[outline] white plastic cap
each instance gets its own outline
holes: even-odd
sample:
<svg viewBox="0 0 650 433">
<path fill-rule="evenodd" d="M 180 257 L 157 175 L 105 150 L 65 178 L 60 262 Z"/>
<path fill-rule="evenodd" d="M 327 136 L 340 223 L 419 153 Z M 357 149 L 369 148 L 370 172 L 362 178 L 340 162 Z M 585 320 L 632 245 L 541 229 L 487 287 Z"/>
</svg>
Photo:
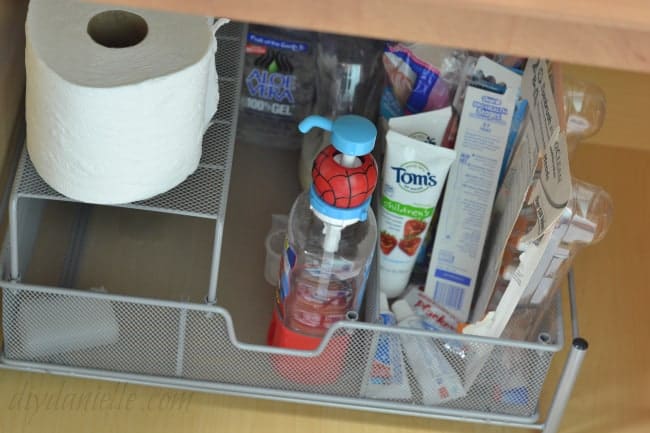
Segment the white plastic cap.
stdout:
<svg viewBox="0 0 650 433">
<path fill-rule="evenodd" d="M 381 292 L 380 293 L 380 313 L 390 311 L 389 308 L 388 299 L 385 293 Z"/>
<path fill-rule="evenodd" d="M 415 314 L 409 305 L 405 300 L 400 299 L 394 302 L 392 306 L 392 310 L 396 318 L 397 322 L 400 322 L 405 319 Z"/>
</svg>

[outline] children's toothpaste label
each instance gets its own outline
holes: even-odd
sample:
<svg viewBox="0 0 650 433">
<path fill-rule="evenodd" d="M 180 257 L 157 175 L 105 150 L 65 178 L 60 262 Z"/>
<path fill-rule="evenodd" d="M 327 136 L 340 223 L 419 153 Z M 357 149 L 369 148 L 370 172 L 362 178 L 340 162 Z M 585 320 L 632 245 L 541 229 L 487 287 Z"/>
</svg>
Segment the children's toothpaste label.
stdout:
<svg viewBox="0 0 650 433">
<path fill-rule="evenodd" d="M 387 155 L 384 167 L 384 181 L 379 215 L 380 227 L 380 286 L 382 291 L 392 297 L 397 296 L 406 286 L 418 252 L 422 245 L 442 189 L 449 167 L 455 156 L 453 151 L 428 144 L 391 130 L 387 134 Z"/>
<path fill-rule="evenodd" d="M 428 169 L 426 165 L 417 161 L 409 161 L 401 165 L 390 167 L 393 177 L 391 184 L 385 183 L 383 192 L 381 213 L 383 224 L 383 229 L 380 240 L 382 253 L 397 261 L 402 260 L 407 261 L 416 254 L 421 244 L 428 225 L 427 221 L 432 217 L 435 211 L 435 207 L 409 205 L 398 201 L 403 194 L 424 194 L 429 190 L 438 185 L 438 180 Z"/>
<path fill-rule="evenodd" d="M 424 207 L 419 207 L 406 205 L 393 200 L 383 195 L 382 200 L 382 207 L 388 211 L 397 215 L 409 217 L 417 220 L 424 219 L 431 217 L 435 213 L 435 208 L 431 207 L 428 208 Z"/>
<path fill-rule="evenodd" d="M 383 255 L 389 256 L 393 259 L 399 261 L 400 258 L 407 259 L 403 256 L 411 257 L 415 256 L 422 242 L 423 234 L 426 230 L 428 226 L 426 222 L 415 219 L 410 219 L 404 222 L 394 218 L 393 220 L 388 212 L 384 217 L 387 221 L 387 226 L 393 229 L 383 230 L 380 235 L 380 246 Z"/>
</svg>

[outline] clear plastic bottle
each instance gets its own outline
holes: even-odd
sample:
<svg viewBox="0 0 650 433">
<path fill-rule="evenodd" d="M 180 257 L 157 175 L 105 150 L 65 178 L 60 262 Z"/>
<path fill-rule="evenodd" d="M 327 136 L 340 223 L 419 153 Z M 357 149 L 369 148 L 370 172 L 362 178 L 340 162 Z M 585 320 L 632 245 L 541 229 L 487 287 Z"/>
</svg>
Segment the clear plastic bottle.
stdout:
<svg viewBox="0 0 650 433">
<path fill-rule="evenodd" d="M 309 191 L 301 194 L 293 205 L 289 218 L 288 234 L 282 259 L 280 283 L 276 293 L 277 308 L 269 334 L 269 343 L 277 346 L 310 350 L 319 346 L 320 340 L 331 326 L 338 321 L 358 316 L 373 255 L 376 248 L 377 232 L 375 217 L 369 205 L 376 184 L 378 171 L 371 153 L 376 137 L 376 128 L 368 119 L 354 115 L 346 115 L 333 121 L 319 116 L 310 116 L 300 123 L 301 131 L 306 132 L 315 126 L 331 132 L 332 143 L 317 156 L 312 175 L 314 181 Z"/>
<path fill-rule="evenodd" d="M 322 220 L 310 209 L 310 192 L 304 192 L 299 196 L 292 209 L 289 222 L 288 242 L 296 252 L 296 260 L 291 276 L 291 289 L 284 303 L 284 323 L 291 329 L 315 337 L 322 337 L 329 327 L 338 321 L 358 313 L 367 278 L 367 272 L 375 247 L 377 232 L 375 218 L 370 209 L 366 220 L 357 222 L 342 229 L 338 249 L 334 252 L 328 252 L 323 247 L 326 228 Z"/>
</svg>

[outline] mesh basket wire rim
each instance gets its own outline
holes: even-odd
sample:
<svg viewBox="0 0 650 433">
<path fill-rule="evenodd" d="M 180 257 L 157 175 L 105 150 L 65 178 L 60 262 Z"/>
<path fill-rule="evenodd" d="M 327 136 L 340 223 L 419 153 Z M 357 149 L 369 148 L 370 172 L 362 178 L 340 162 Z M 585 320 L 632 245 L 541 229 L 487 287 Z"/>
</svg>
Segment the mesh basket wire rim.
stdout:
<svg viewBox="0 0 650 433">
<path fill-rule="evenodd" d="M 403 336 L 410 336 L 430 338 L 438 340 L 453 340 L 484 345 L 554 353 L 562 349 L 562 344 L 551 345 L 539 343 L 500 339 L 460 334 L 452 335 L 440 332 L 425 330 L 395 327 L 365 322 L 339 321 L 329 328 L 318 348 L 310 351 L 281 348 L 270 346 L 246 343 L 237 339 L 233 321 L 229 311 L 222 307 L 215 305 L 190 303 L 186 302 L 120 295 L 37 285 L 8 281 L 2 279 L 0 284 L 4 290 L 24 291 L 72 297 L 79 297 L 101 299 L 114 302 L 118 302 L 182 310 L 202 312 L 208 314 L 216 314 L 224 317 L 227 324 L 228 335 L 233 345 L 239 349 L 265 353 L 283 354 L 307 358 L 316 357 L 323 353 L 329 345 L 334 335 L 342 332 L 363 331 L 378 332 Z"/>
<path fill-rule="evenodd" d="M 162 386 L 193 391 L 214 392 L 236 396 L 259 398 L 267 400 L 307 404 L 392 414 L 424 416 L 436 419 L 466 420 L 472 422 L 489 422 L 490 424 L 510 426 L 514 424 L 523 427 L 535 426 L 540 416 L 538 404 L 532 415 L 514 415 L 463 409 L 449 408 L 442 406 L 426 406 L 395 400 L 382 400 L 360 397 L 344 397 L 318 393 L 271 389 L 267 388 L 180 378 L 176 377 L 156 377 L 152 379 L 145 375 L 130 373 L 115 372 L 99 369 L 53 365 L 44 368 L 42 363 L 31 361 L 19 361 L 6 358 L 4 352 L 0 352 L 0 369 L 4 365 L 28 371 L 44 373 L 55 373 L 90 379 L 99 379 L 117 382 L 126 382 L 150 386 Z"/>
<path fill-rule="evenodd" d="M 200 304 L 196 305 L 190 304 L 187 309 L 167 308 L 185 304 L 173 301 L 159 302 L 166 305 L 153 306 L 150 300 L 144 299 L 142 303 L 134 302 L 130 297 L 83 292 L 64 289 L 55 290 L 41 289 L 33 292 L 44 292 L 53 296 L 71 298 L 76 298 L 80 295 L 88 297 L 111 298 L 117 298 L 116 311 L 120 311 L 120 318 L 126 312 L 144 307 L 148 308 L 144 312 L 155 312 L 154 320 L 158 321 L 165 316 L 173 326 L 183 317 L 190 317 L 199 318 L 199 324 L 204 324 L 205 312 L 212 310 L 218 314 L 214 314 L 214 318 L 218 320 L 217 329 L 210 331 L 211 327 L 202 326 L 191 334 L 187 344 L 191 345 L 193 353 L 202 354 L 204 350 L 212 351 L 217 350 L 219 354 L 223 350 L 229 351 L 241 359 L 244 364 L 252 359 L 263 360 L 268 360 L 268 356 L 278 355 L 291 357 L 291 362 L 301 362 L 296 360 L 310 357 L 311 353 L 284 351 L 278 351 L 279 353 L 270 353 L 267 346 L 262 346 L 239 344 L 233 338 L 234 330 L 229 315 L 219 308 L 206 306 Z M 524 412 L 527 421 L 537 408 L 537 403 L 553 356 L 553 352 L 544 352 L 539 355 L 535 355 L 536 350 L 528 349 L 523 349 L 517 352 L 530 361 L 532 358 L 539 359 L 533 366 L 536 373 L 526 375 L 526 384 L 532 394 L 526 405 L 520 409 L 512 410 L 500 403 L 493 401 L 493 393 L 488 391 L 482 386 L 477 389 L 468 390 L 465 397 L 433 407 L 427 406 L 417 401 L 404 402 L 400 403 L 395 401 L 383 402 L 382 410 L 395 410 L 398 406 L 407 412 L 423 414 L 449 414 L 451 409 L 466 417 L 470 410 L 482 414 L 479 418 L 485 418 L 485 414 L 493 414 L 498 420 L 504 417 L 519 416 Z M 242 395 L 251 395 L 253 389 L 263 389 L 266 394 L 284 398 L 289 393 L 303 393 L 301 399 L 309 398 L 315 403 L 322 403 L 334 399 L 342 400 L 344 397 L 355 404 L 368 406 L 372 400 L 358 394 L 358 388 L 354 388 L 355 375 L 349 377 L 347 372 L 337 381 L 337 386 L 331 390 L 333 394 L 323 394 L 323 390 L 317 387 L 288 385 L 276 375 L 265 373 L 253 381 L 240 379 L 233 382 L 237 376 L 229 373 L 224 378 L 222 370 L 212 371 L 211 367 L 197 371 L 181 366 L 181 378 L 204 381 L 210 385 L 213 390 L 223 389 L 222 383 L 226 386 L 233 384 L 241 389 Z M 496 379 L 489 379 L 488 382 L 495 380 L 500 382 L 507 381 L 506 375 L 501 368 L 501 358 L 505 352 L 514 348 L 506 346 L 495 348 L 494 357 L 491 356 L 488 365 L 488 372 L 495 372 L 494 367 L 499 368 Z M 373 332 L 378 331 L 395 332 L 394 328 L 384 328 L 376 326 L 355 326 L 363 333 L 355 338 L 359 344 L 374 336 Z M 75 358 L 71 361 L 65 361 L 68 355 L 62 354 L 64 361 L 56 362 L 50 361 L 44 365 L 67 365 L 75 365 L 71 371 L 79 372 L 78 368 L 87 368 L 87 358 L 82 352 L 81 359 Z M 95 370 L 99 368 L 110 371 L 130 371 L 125 374 L 145 374 L 141 371 L 133 371 L 133 367 L 126 367 L 120 363 L 117 367 L 108 367 L 100 363 L 94 363 L 89 366 Z M 18 291 L 5 288 L 5 294 L 13 293 L 20 297 L 34 298 L 39 296 L 17 282 Z M 175 356 L 167 357 L 168 362 L 160 368 L 167 368 L 168 373 L 152 372 L 150 368 L 146 367 L 146 374 L 160 376 L 162 378 L 170 376 L 169 371 L 173 371 L 172 363 L 176 360 Z M 346 355 L 346 359 L 354 366 L 361 362 L 364 366 L 368 361 L 368 357 L 361 356 L 363 349 L 350 357 Z M 160 342 L 168 352 L 173 354 L 175 350 L 181 350 L 180 346 L 176 346 L 173 339 Z M 204 340 L 216 332 L 227 346 L 214 345 L 214 340 Z M 123 353 L 124 342 L 119 344 L 122 349 L 122 356 L 127 356 L 127 361 L 123 363 L 129 366 L 133 365 L 129 353 Z M 461 367 L 465 364 L 459 360 L 456 367 Z M 196 337 L 200 339 L 198 350 L 196 344 Z M 409 382 L 413 383 L 413 376 L 409 375 Z M 415 390 L 412 398 L 418 398 Z M 207 343 L 208 349 L 200 348 Z M 132 339 L 138 335 L 124 337 Z M 76 365 L 85 361 L 86 365 Z M 426 333 L 427 340 L 431 334 Z M 363 348 L 366 346 L 353 346 L 359 348 Z M 142 317 L 146 317 L 151 313 L 147 313 Z M 444 334 L 448 340 L 450 335 Z M 152 306 L 156 310 L 149 310 Z M 205 358 L 200 359 L 201 364 Z M 15 344 L 20 344 L 18 339 Z M 90 351 L 95 353 L 95 348 Z M 167 346 L 172 343 L 172 347 Z M 182 349 L 184 354 L 186 349 Z M 162 381 L 158 381 L 159 386 Z M 172 329 L 171 333 L 175 335 Z M 244 352 L 240 352 L 243 348 Z M 345 395 L 337 395 L 341 393 Z"/>
</svg>

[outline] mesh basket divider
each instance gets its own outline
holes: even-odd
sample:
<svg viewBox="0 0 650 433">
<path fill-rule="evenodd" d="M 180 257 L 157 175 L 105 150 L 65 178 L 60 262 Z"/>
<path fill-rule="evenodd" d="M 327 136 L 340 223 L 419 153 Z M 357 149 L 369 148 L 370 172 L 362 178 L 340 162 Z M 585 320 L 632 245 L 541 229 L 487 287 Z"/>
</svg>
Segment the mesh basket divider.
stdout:
<svg viewBox="0 0 650 433">
<path fill-rule="evenodd" d="M 212 219 L 217 220 L 213 252 L 211 275 L 206 295 L 212 303 L 216 300 L 216 289 L 226 207 L 238 113 L 238 101 L 241 84 L 240 78 L 242 69 L 247 27 L 240 23 L 229 23 L 222 27 L 216 34 L 218 48 L 216 55 L 219 85 L 219 100 L 218 109 L 203 137 L 201 160 L 196 171 L 180 184 L 168 191 L 148 199 L 131 203 L 114 205 L 118 207 Z M 9 205 L 10 223 L 11 274 L 13 279 L 20 279 L 21 259 L 19 252 L 23 242 L 19 228 L 24 223 L 20 219 L 21 198 L 26 198 L 72 202 L 76 201 L 57 193 L 40 177 L 30 159 L 25 145 L 21 153 L 12 188 Z M 74 264 L 70 262 L 69 272 L 63 272 L 67 282 L 74 277 Z"/>
<path fill-rule="evenodd" d="M 82 206 L 76 211 L 75 220 L 73 224 L 73 235 L 65 255 L 63 271 L 59 282 L 59 286 L 64 287 L 74 287 L 78 272 L 79 261 L 82 254 L 85 238 L 85 234 L 89 221 L 91 210 L 88 206 Z"/>
<path fill-rule="evenodd" d="M 177 346 L 178 345 L 176 361 L 176 368 L 175 370 L 176 376 L 182 376 L 184 369 L 183 365 L 184 361 L 185 343 L 186 339 L 187 317 L 187 308 L 182 308 L 179 312 L 178 340 Z"/>
</svg>

